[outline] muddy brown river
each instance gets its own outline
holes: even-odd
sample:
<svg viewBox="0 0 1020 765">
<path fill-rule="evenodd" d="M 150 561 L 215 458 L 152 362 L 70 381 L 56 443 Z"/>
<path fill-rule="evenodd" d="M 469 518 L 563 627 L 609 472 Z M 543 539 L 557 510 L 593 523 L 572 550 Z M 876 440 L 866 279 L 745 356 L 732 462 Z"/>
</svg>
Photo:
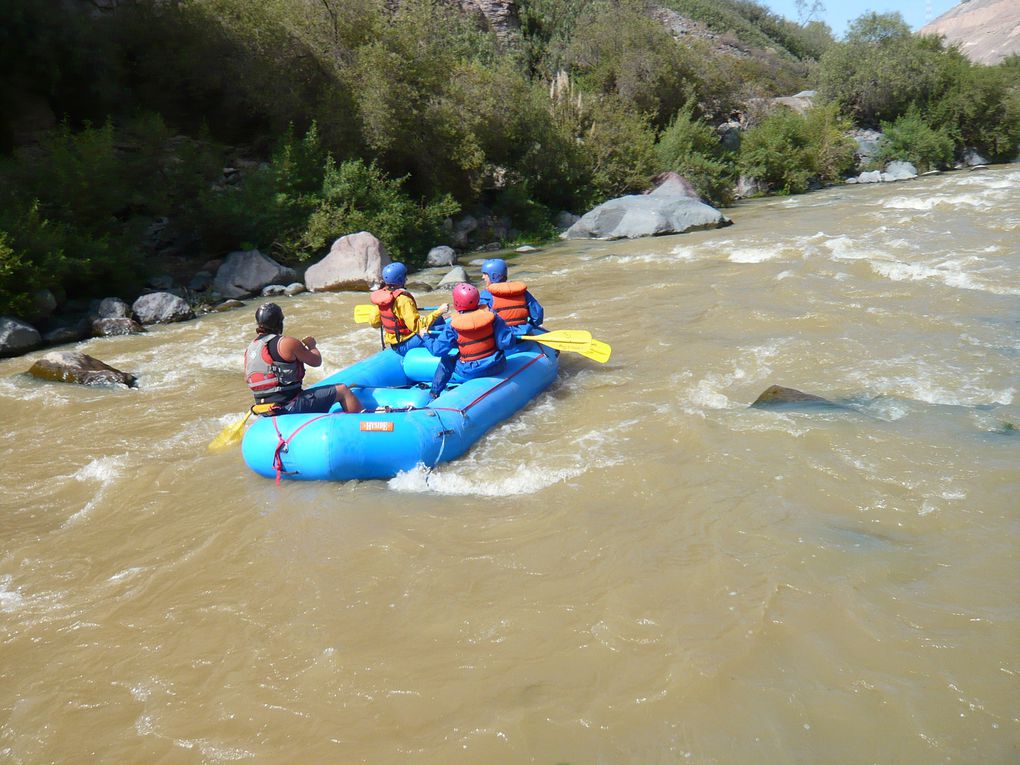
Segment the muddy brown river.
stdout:
<svg viewBox="0 0 1020 765">
<path fill-rule="evenodd" d="M 4 491 L 0 495 L 0 761 L 12 763 L 355 763 L 481 764 L 1014 763 L 1020 761 L 1020 409 L 1020 165 L 740 204 L 728 229 L 636 241 L 558 244 L 510 263 L 545 306 L 548 328 L 586 328 L 615 349 L 607 366 L 564 353 L 557 383 L 518 416 L 494 429 L 460 460 L 385 481 L 275 484 L 248 471 L 238 449 L 210 456 L 205 445 L 249 405 L 240 365 L 256 305 L 131 337 L 90 340 L 78 348 L 140 378 L 135 390 L 42 383 L 23 374 L 40 353 L 0 362 Z M 343 292 L 282 299 L 291 334 L 317 336 L 326 363 L 313 380 L 376 351 L 378 334 L 350 320 L 363 295 Z M 772 383 L 792 387 L 844 405 L 818 410 L 762 410 L 747 406 Z"/>
</svg>

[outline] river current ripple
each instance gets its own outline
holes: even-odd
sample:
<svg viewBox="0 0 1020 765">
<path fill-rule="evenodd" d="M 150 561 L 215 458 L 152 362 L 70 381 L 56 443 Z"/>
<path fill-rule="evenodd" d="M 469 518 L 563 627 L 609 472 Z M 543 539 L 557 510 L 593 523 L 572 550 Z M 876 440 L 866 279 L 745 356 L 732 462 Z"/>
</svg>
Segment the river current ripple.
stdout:
<svg viewBox="0 0 1020 765">
<path fill-rule="evenodd" d="M 0 362 L 0 399 L 7 435 L 0 447 L 7 482 L 0 500 L 0 756 L 4 762 L 531 763 L 1016 763 L 1020 740 L 1020 598 L 1016 592 L 1020 497 L 1020 169 L 1015 165 L 740 204 L 728 229 L 628 242 L 562 243 L 511 262 L 545 305 L 549 328 L 585 328 L 615 348 L 607 366 L 564 354 L 556 385 L 521 414 L 488 434 L 467 456 L 432 472 L 417 469 L 388 481 L 276 485 L 247 471 L 237 451 L 209 456 L 205 444 L 247 407 L 240 364 L 256 305 L 131 337 L 89 340 L 78 348 L 140 378 L 136 391 L 45 384 L 23 374 L 40 353 Z M 361 294 L 284 298 L 290 332 L 317 336 L 326 363 L 315 379 L 375 351 L 378 335 L 350 320 Z M 790 386 L 844 405 L 832 410 L 760 410 L 747 406 L 771 384 Z"/>
</svg>

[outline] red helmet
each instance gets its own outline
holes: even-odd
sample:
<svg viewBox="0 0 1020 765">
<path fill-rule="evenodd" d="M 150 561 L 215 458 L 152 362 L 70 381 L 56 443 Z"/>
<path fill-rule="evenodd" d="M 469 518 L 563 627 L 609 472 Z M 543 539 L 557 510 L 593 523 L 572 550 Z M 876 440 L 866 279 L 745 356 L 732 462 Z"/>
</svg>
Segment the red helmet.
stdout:
<svg viewBox="0 0 1020 765">
<path fill-rule="evenodd" d="M 459 311 L 468 311 L 476 309 L 479 303 L 479 292 L 477 288 L 470 284 L 466 283 L 460 283 L 453 290 L 453 304 L 455 309 Z"/>
</svg>

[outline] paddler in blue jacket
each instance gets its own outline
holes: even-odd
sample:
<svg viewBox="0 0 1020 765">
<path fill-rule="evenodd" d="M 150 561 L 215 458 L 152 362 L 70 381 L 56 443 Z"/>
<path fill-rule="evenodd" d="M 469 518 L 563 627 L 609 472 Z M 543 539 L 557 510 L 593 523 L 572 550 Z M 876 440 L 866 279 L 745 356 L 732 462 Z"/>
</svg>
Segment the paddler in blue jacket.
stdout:
<svg viewBox="0 0 1020 765">
<path fill-rule="evenodd" d="M 508 281 L 508 268 L 504 259 L 494 258 L 485 261 L 481 268 L 485 288 L 480 293 L 480 304 L 487 307 L 502 318 L 517 336 L 526 335 L 540 329 L 544 319 L 544 310 L 542 306 L 527 289 L 527 285 L 520 281 Z"/>
<path fill-rule="evenodd" d="M 412 294 L 404 289 L 408 269 L 403 263 L 395 262 L 387 265 L 382 271 L 383 287 L 373 292 L 370 299 L 380 312 L 370 320 L 371 326 L 382 329 L 383 344 L 403 357 L 410 349 L 423 346 L 422 336 L 449 308 L 448 304 L 443 304 L 423 318 L 419 313 L 418 307 Z"/>
<path fill-rule="evenodd" d="M 496 375 L 505 370 L 506 360 L 503 351 L 512 348 L 516 343 L 516 335 L 499 316 L 479 304 L 479 291 L 472 285 L 462 282 L 453 289 L 454 314 L 436 337 L 425 337 L 424 342 L 429 351 L 442 360 L 432 382 L 432 397 L 438 396 L 452 376 L 454 383 L 483 376 Z M 460 352 L 456 359 L 448 354 L 455 348 Z"/>
</svg>

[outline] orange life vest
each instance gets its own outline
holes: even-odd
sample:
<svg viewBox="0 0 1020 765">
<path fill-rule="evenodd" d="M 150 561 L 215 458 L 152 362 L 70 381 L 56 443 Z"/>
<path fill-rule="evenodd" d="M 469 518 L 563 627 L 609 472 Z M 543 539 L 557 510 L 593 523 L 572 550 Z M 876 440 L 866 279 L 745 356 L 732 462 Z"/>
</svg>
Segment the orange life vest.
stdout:
<svg viewBox="0 0 1020 765">
<path fill-rule="evenodd" d="M 379 309 L 383 329 L 396 337 L 399 344 L 415 333 L 394 312 L 397 297 L 401 295 L 407 295 L 411 300 L 417 311 L 417 306 L 412 295 L 403 289 L 390 290 L 382 288 L 373 292 L 370 297 L 372 303 L 376 305 Z"/>
<path fill-rule="evenodd" d="M 519 281 L 490 283 L 487 288 L 493 298 L 492 311 L 500 316 L 508 326 L 517 326 L 525 323 L 530 319 L 526 299 L 526 284 Z"/>
<path fill-rule="evenodd" d="M 492 355 L 498 351 L 494 333 L 495 314 L 485 309 L 477 309 L 472 311 L 455 315 L 450 321 L 457 334 L 457 342 L 460 352 L 460 361 L 475 361 Z"/>
</svg>

